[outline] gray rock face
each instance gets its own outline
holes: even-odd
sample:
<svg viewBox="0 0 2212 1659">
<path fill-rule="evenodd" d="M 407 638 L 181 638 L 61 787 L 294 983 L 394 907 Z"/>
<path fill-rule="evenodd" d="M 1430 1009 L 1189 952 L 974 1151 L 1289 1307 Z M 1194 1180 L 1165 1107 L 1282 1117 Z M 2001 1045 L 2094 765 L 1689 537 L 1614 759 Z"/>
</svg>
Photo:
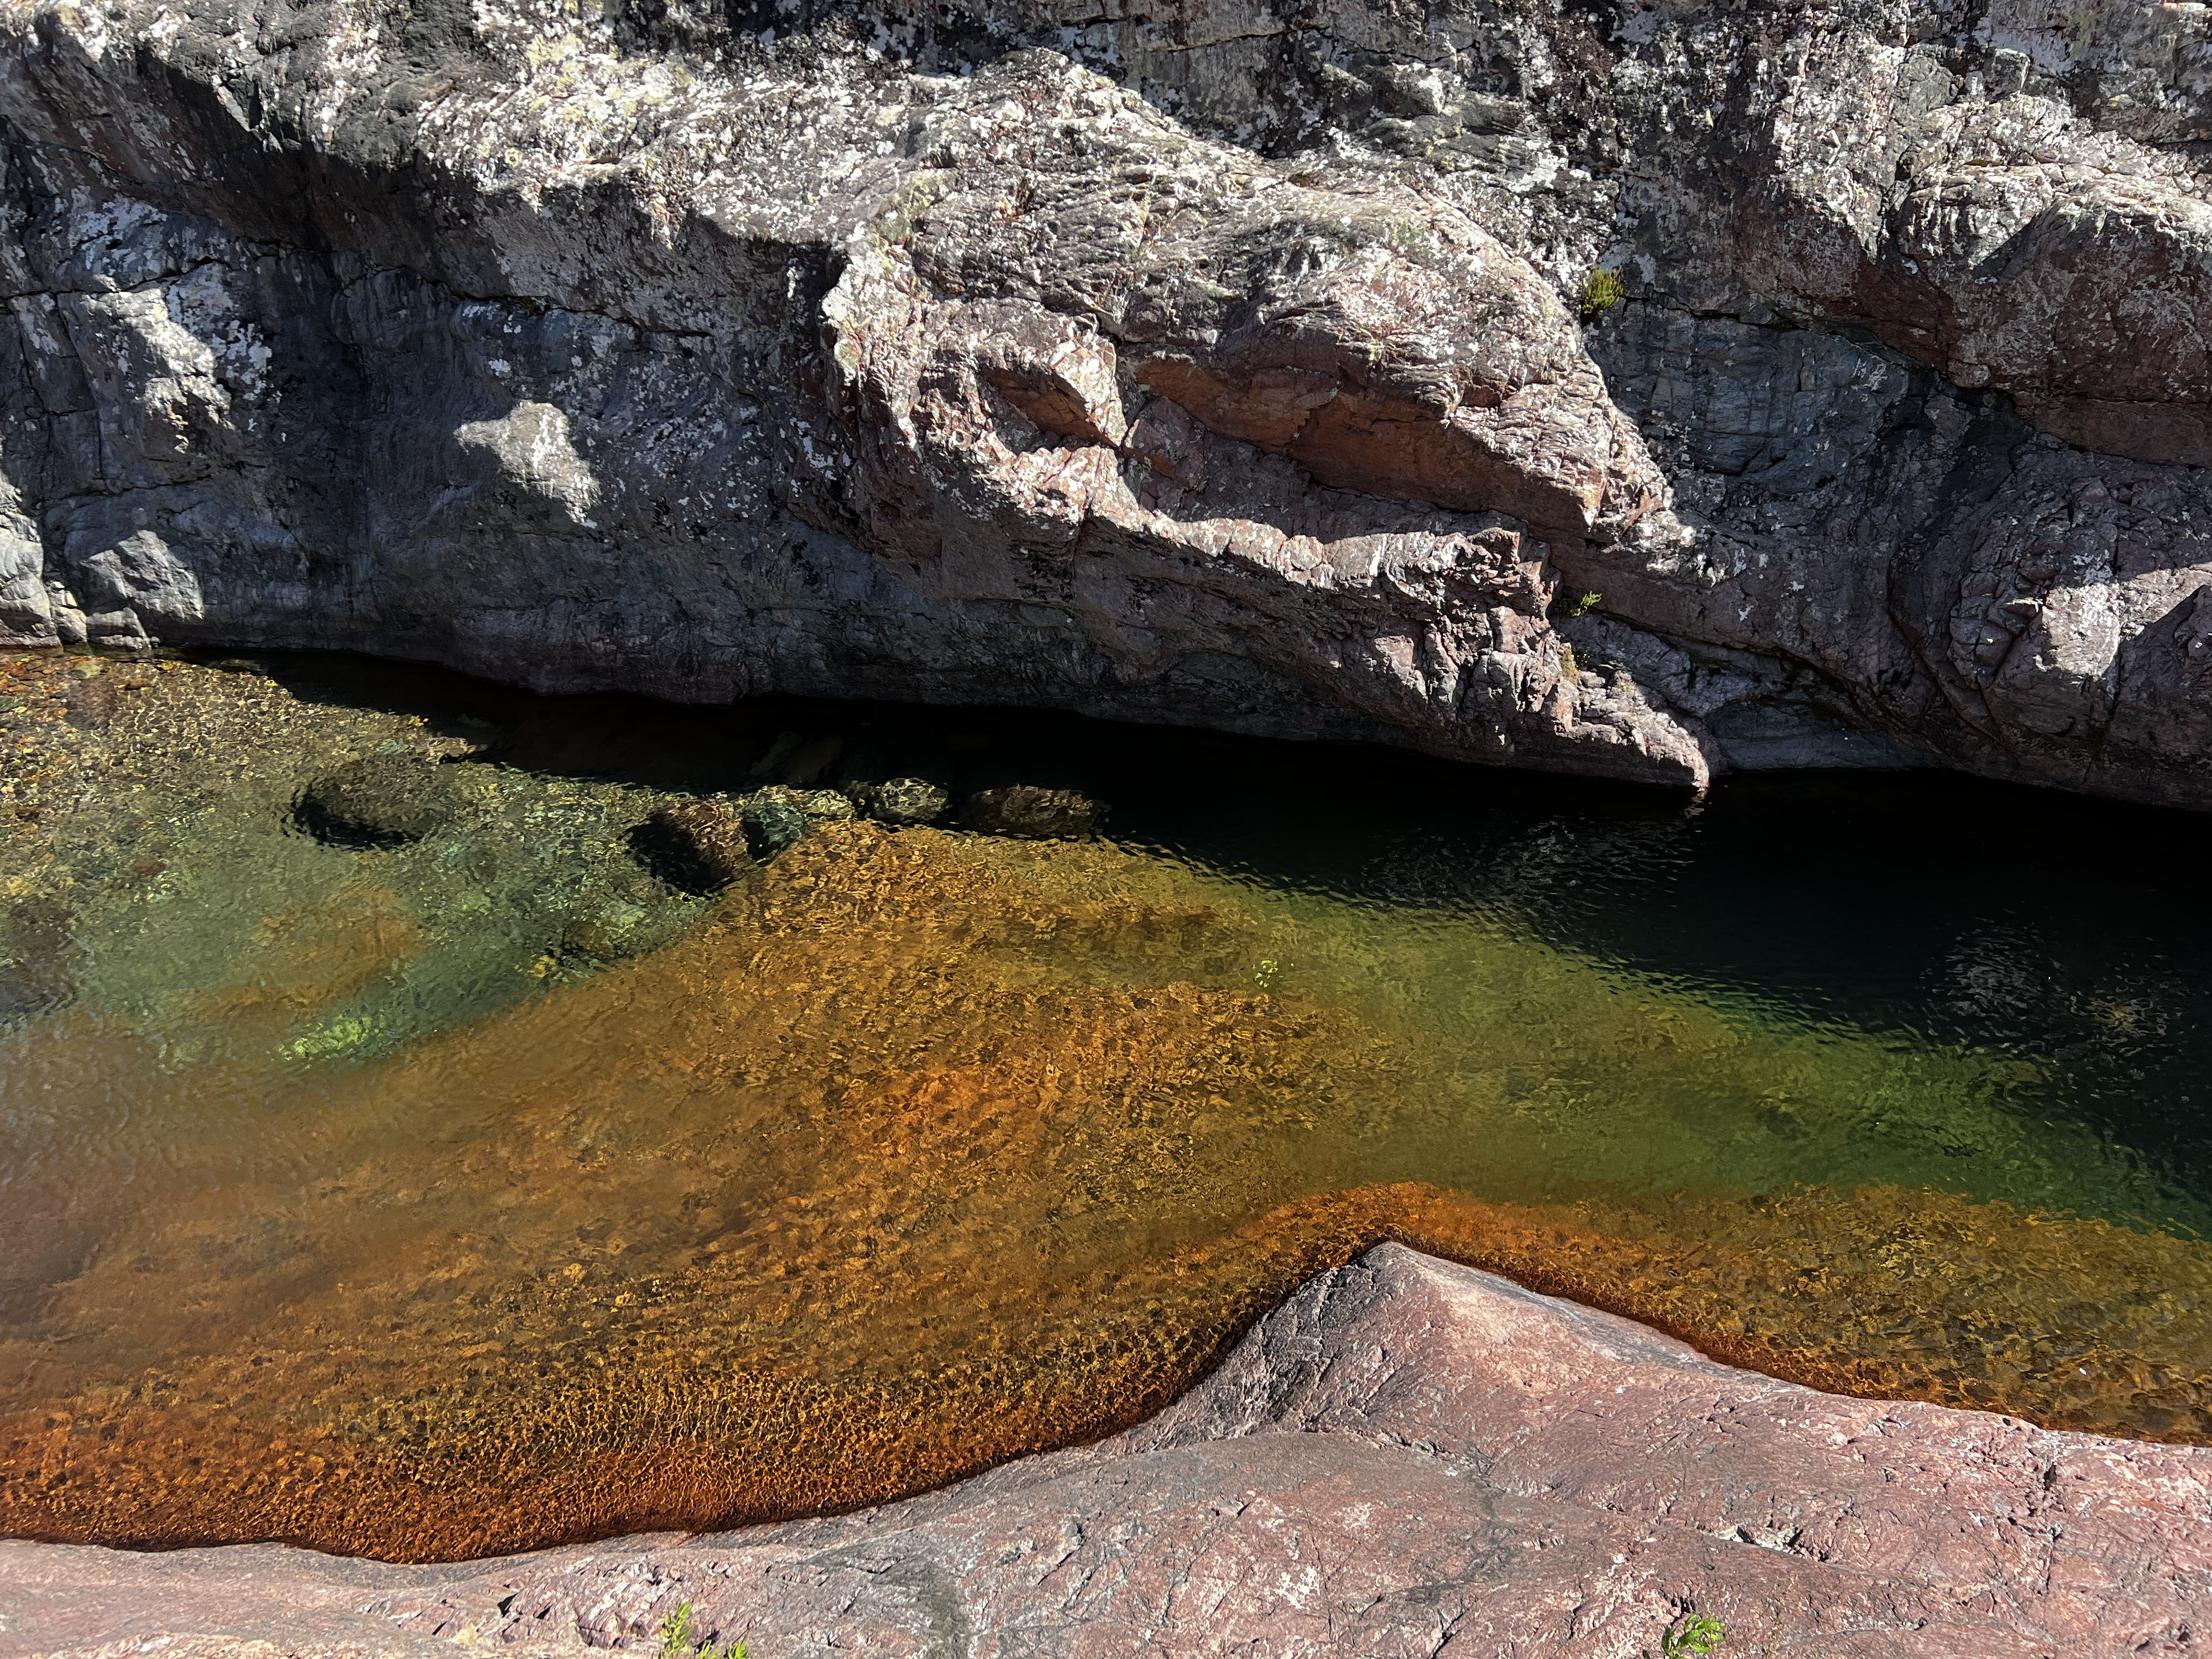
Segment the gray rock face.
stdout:
<svg viewBox="0 0 2212 1659">
<path fill-rule="evenodd" d="M 2195 7 L 1904 4 L 1719 9 L 1621 0 L 1563 9 L 1462 0 L 1417 10 L 1177 0 L 1125 17 L 1010 0 L 731 5 L 639 0 L 585 15 L 499 1 L 234 9 L 25 3 L 0 18 L 0 638 L 337 647 L 428 658 L 554 690 L 620 687 L 702 702 L 763 691 L 1045 704 L 1274 734 L 1385 738 L 1460 757 L 1695 786 L 1729 767 L 1932 763 L 2127 797 L 2212 806 L 2206 465 L 2212 462 L 2212 365 L 2199 325 L 2212 300 L 2212 28 Z M 1631 296 L 1584 329 L 1573 307 L 1601 264 Z"/>
<path fill-rule="evenodd" d="M 1528 1293 L 1495 1277 L 1387 1246 L 1310 1283 L 1243 1340 L 1214 1376 L 1152 1421 L 1098 1445 L 1024 1460 L 942 1492 L 858 1515 L 699 1537 L 643 1537 L 448 1567 L 392 1567 L 264 1545 L 139 1556 L 90 1547 L 0 1543 L 0 1656 L 147 1653 L 229 1659 L 310 1654 L 425 1655 L 481 1644 L 525 1656 L 613 1647 L 655 1652 L 663 1621 L 690 1603 L 694 1632 L 771 1655 L 818 1651 L 998 1655 L 1159 1654 L 1627 1656 L 1659 1650 L 1662 1632 L 1695 1613 L 1724 1624 L 1727 1652 L 1955 1659 L 2193 1652 L 2212 1597 L 2212 1452 L 2042 1431 L 2013 1419 L 1927 1406 L 1846 1400 L 1720 1366 L 1638 1325 Z"/>
</svg>

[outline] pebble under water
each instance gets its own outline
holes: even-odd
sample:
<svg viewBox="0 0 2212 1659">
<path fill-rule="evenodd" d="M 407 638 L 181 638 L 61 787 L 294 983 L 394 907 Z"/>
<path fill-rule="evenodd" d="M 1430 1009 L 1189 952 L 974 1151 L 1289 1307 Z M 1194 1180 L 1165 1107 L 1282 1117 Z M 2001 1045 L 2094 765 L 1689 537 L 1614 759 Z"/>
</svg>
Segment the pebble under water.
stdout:
<svg viewBox="0 0 2212 1659">
<path fill-rule="evenodd" d="M 2212 969 L 2194 877 L 2205 820 L 1917 773 L 1732 780 L 1705 801 L 1330 746 L 1274 744 L 1015 713 L 777 702 L 697 711 L 616 697 L 541 699 L 434 671 L 313 657 L 136 664 L 16 653 L 0 672 L 0 1534 L 140 1546 L 272 1538 L 402 1559 L 456 1559 L 633 1530 L 706 1528 L 877 1502 L 1139 1419 L 1196 1379 L 1243 1328 L 1307 1275 L 1390 1237 L 1660 1326 L 1723 1359 L 1829 1389 L 2001 1409 L 2056 1426 L 2212 1443 L 2212 1135 L 2205 1109 Z M 671 886 L 638 837 L 657 808 L 781 782 L 829 787 L 873 770 L 972 789 L 1013 781 L 1081 788 L 1112 804 L 1100 839 L 1050 842 L 831 819 L 713 896 Z M 402 837 L 348 836 L 301 805 L 311 781 L 379 757 L 435 766 L 436 799 Z"/>
</svg>

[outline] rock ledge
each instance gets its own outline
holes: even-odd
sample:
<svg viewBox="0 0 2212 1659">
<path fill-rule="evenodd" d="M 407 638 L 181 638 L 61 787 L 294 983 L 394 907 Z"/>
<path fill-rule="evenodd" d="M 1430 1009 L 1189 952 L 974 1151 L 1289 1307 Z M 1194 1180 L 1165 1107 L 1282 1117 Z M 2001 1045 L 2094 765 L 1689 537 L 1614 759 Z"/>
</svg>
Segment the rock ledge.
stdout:
<svg viewBox="0 0 2212 1659">
<path fill-rule="evenodd" d="M 26 1655 L 419 1655 L 491 1644 L 520 1653 L 657 1648 L 659 1620 L 690 1601 L 696 1631 L 744 1640 L 761 1659 L 827 1649 L 885 1653 L 1637 1656 L 1689 1610 L 1727 1624 L 1726 1654 L 1952 1656 L 2194 1653 L 2212 1601 L 2212 1452 L 2042 1431 L 2008 1417 L 1836 1397 L 1719 1365 L 1636 1324 L 1528 1292 L 1503 1279 L 1389 1244 L 1309 1283 L 1243 1341 L 1217 1374 L 1157 1419 L 1099 1445 L 1026 1459 L 939 1492 L 857 1515 L 705 1536 L 652 1535 L 449 1566 L 399 1567 L 265 1546 L 148 1555 L 17 1542 L 0 1544 L 0 1659 Z"/>
</svg>

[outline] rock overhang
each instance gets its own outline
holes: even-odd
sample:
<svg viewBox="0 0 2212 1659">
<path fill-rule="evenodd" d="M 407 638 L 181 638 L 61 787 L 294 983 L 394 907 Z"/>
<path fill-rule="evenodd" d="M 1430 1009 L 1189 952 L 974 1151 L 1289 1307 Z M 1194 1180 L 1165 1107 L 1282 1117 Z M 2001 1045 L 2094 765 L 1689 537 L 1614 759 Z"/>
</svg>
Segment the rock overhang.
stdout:
<svg viewBox="0 0 2212 1659">
<path fill-rule="evenodd" d="M 401 456 L 388 479 L 301 475 L 239 434 L 260 393 L 227 364 L 160 416 L 133 382 L 98 388 L 112 431 L 176 423 L 217 466 L 196 507 L 96 469 L 88 504 L 64 413 L 28 416 L 12 477 L 22 523 L 6 575 L 15 637 L 148 634 L 356 644 L 450 659 L 538 678 L 718 697 L 739 686 L 972 696 L 979 652 L 1042 701 L 1235 727 L 1383 736 L 1446 754 L 1698 784 L 1730 760 L 1702 715 L 1647 673 L 1655 652 L 1730 652 L 1737 693 L 1780 717 L 1813 685 L 1820 717 L 1982 771 L 2150 799 L 2197 800 L 2189 744 L 2110 744 L 2098 735 L 2195 708 L 2185 641 L 2124 606 L 2100 679 L 2080 647 L 1956 667 L 1940 647 L 1977 595 L 1939 595 L 1981 476 L 2028 465 L 2002 416 L 2158 467 L 2191 460 L 2203 378 L 2157 319 L 2189 310 L 2191 164 L 2114 102 L 2055 104 L 2071 68 L 2014 83 L 1971 67 L 1990 44 L 1921 38 L 1881 6 L 1723 23 L 1691 10 L 1552 21 L 1469 2 L 1444 20 L 1223 28 L 1206 6 L 1050 37 L 1015 5 L 966 34 L 880 6 L 873 45 L 805 27 L 771 45 L 694 16 L 309 9 L 281 27 L 217 27 L 186 11 L 17 6 L 0 99 L 17 131 L 18 311 L 128 292 L 149 350 L 228 325 L 177 294 L 185 266 L 319 265 L 352 321 L 287 369 L 289 342 L 254 341 L 279 380 L 364 379 L 347 352 L 392 323 L 363 315 L 419 282 L 424 315 L 488 306 L 527 341 L 555 311 L 631 330 L 629 346 L 587 392 L 566 364 L 429 346 L 433 422 L 337 446 Z M 1627 263 L 1639 302 L 1877 337 L 1934 371 L 1869 428 L 1814 409 L 1767 414 L 1769 453 L 1817 434 L 1819 494 L 1783 514 L 1697 463 L 1662 456 L 1592 357 L 1570 306 L 1577 249 Z M 882 529 L 886 432 L 852 421 L 854 248 L 886 249 L 927 307 L 988 306 L 932 343 L 945 407 L 993 441 L 931 478 L 963 570 L 918 596 L 913 532 Z M 593 518 L 554 537 L 530 476 L 514 477 L 516 568 L 488 580 L 452 526 L 404 555 L 349 554 L 368 591 L 299 574 L 301 540 L 416 536 L 392 492 L 466 487 L 461 437 L 528 405 L 560 411 Z M 1334 528 L 1277 563 L 1334 572 L 1328 616 L 1244 572 L 1164 630 L 1097 591 L 1073 608 L 1025 593 L 1044 549 L 1158 542 L 1162 523 L 1206 523 L 1202 550 L 1299 543 L 1299 513 Z M 1376 588 L 1347 609 L 1352 569 L 1439 568 L 1451 514 L 1519 538 L 1516 576 L 1425 609 Z M 90 610 L 76 587 L 143 531 L 200 587 L 203 617 Z M 1652 645 L 1569 650 L 1543 613 L 1564 586 Z M 1170 664 L 1247 659 L 1274 707 L 1194 701 Z M 1969 198 L 2015 176 L 2045 204 L 1987 250 Z M 375 592 L 387 557 L 414 574 L 468 567 L 443 611 Z M 1274 155 L 1239 145 L 1223 74 L 1249 59 Z M 1421 125 L 1457 120 L 1557 155 L 1534 173 Z M 2117 374 L 2086 331 L 2050 321 L 2080 301 L 2142 346 Z M 2104 17 L 2095 75 L 2147 75 L 2127 29 Z M 2191 58 L 2176 46 L 2154 103 L 2181 109 Z M 2165 541 L 2165 585 L 2194 593 L 2187 537 Z M 2035 680 L 2028 702 L 1991 702 L 1983 675 Z M 1066 616 L 1074 631 L 1025 635 L 1006 612 Z M 101 216 L 137 219 L 136 247 L 83 230 Z M 793 549 L 810 590 L 848 599 L 791 608 Z M 1030 325 L 1060 331 L 1071 357 L 1020 345 Z M 623 568 L 659 570 L 661 598 L 623 590 Z M 125 523 L 108 542 L 48 527 Z M 1239 475 L 1244 512 L 1206 502 Z M 1799 571 L 1765 597 L 1748 571 Z"/>
</svg>

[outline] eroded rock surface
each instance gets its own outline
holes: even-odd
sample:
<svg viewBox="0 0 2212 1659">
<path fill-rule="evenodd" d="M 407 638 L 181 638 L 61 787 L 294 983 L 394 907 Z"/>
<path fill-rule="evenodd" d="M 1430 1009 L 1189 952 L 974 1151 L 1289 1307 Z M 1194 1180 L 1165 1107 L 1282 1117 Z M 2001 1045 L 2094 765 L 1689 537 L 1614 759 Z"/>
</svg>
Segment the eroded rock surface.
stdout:
<svg viewBox="0 0 2212 1659">
<path fill-rule="evenodd" d="M 1999 1659 L 2063 1652 L 2189 1653 L 2212 1600 L 2212 1453 L 2040 1431 L 2009 1418 L 1827 1395 L 1718 1365 L 1641 1326 L 1523 1291 L 1507 1281 L 1388 1244 L 1307 1285 L 1242 1342 L 1216 1376 L 1151 1422 L 1097 1446 L 1024 1460 L 935 1494 L 854 1516 L 707 1536 L 658 1535 L 449 1567 L 398 1568 L 264 1546 L 140 1555 L 82 1547 L 0 1543 L 0 1654 L 426 1654 L 480 1643 L 520 1653 L 658 1648 L 661 1621 L 690 1603 L 696 1633 L 747 1641 L 752 1652 L 1163 1653 L 1635 1655 L 1692 1612 L 1723 1621 L 1729 1652 Z"/>
<path fill-rule="evenodd" d="M 2212 210 L 2204 206 L 2212 38 L 2199 9 L 2133 3 L 1706 7 L 1626 0 L 1564 9 L 1459 0 L 1419 10 L 1180 0 L 1127 16 L 1021 0 L 543 6 L 13 4 L 0 8 L 0 116 L 6 123 L 0 348 L 0 623 L 8 640 L 335 646 L 428 657 L 554 689 L 619 686 L 699 701 L 765 690 L 1045 703 L 1271 733 L 1387 738 L 1462 757 L 1692 785 L 1731 767 L 1928 762 L 2140 799 L 2211 805 L 2203 592 L 2212 439 Z M 1576 311 L 1592 267 L 1617 271 L 1630 297 L 1585 329 Z"/>
</svg>

